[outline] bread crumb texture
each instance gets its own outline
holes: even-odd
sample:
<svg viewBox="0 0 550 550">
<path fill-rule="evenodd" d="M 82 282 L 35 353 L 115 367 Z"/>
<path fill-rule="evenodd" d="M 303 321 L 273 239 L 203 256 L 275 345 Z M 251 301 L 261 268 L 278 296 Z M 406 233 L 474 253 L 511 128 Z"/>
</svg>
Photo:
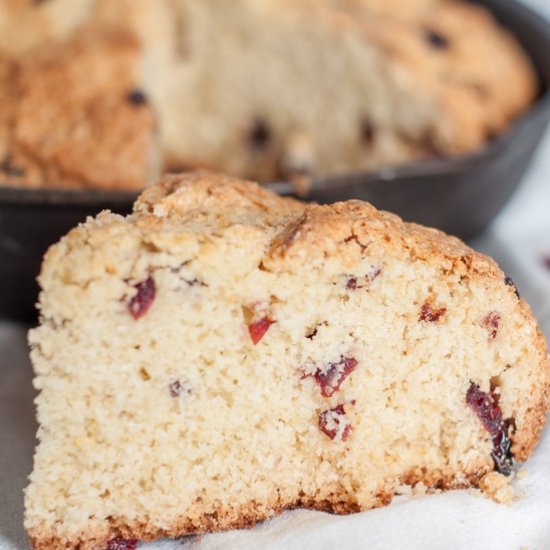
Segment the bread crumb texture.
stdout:
<svg viewBox="0 0 550 550">
<path fill-rule="evenodd" d="M 510 504 L 518 498 L 514 491 L 514 490 L 510 483 L 510 478 L 503 475 L 497 472 L 491 472 L 482 477 L 479 483 L 479 486 L 485 496 L 500 504 Z"/>
<path fill-rule="evenodd" d="M 403 221 L 360 200 L 314 206 L 279 197 L 251 183 L 203 172 L 182 176 L 168 176 L 142 194 L 127 218 L 106 211 L 78 226 L 47 252 L 40 276 L 40 326 L 29 333 L 35 379 L 39 442 L 26 495 L 25 525 L 35 549 L 102 548 L 115 538 L 143 540 L 248 526 L 290 507 L 306 507 L 346 514 L 387 504 L 395 493 L 413 492 L 474 486 L 483 478 L 484 489 L 502 498 L 502 476 L 490 472 L 510 473 L 511 460 L 525 461 L 538 440 L 548 407 L 549 363 L 545 341 L 526 303 L 519 299 L 496 264 L 451 236 Z"/>
</svg>

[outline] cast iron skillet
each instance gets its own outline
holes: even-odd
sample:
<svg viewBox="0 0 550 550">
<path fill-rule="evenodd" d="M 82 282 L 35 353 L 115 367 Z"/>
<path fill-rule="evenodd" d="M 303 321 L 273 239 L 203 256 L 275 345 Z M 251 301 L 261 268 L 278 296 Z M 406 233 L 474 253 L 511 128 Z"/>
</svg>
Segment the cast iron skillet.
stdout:
<svg viewBox="0 0 550 550">
<path fill-rule="evenodd" d="M 427 160 L 399 167 L 388 167 L 373 171 L 315 180 L 307 198 L 321 203 L 356 198 L 369 201 L 379 208 L 395 212 L 407 220 L 437 227 L 468 240 L 483 230 L 504 205 L 518 185 L 533 155 L 550 118 L 550 23 L 514 0 L 482 0 L 505 26 L 515 33 L 529 53 L 539 74 L 541 92 L 538 103 L 506 133 L 475 154 L 455 158 Z M 0 316 L 33 322 L 36 316 L 35 307 L 38 289 L 35 278 L 39 271 L 41 259 L 48 246 L 85 218 L 107 208 L 122 214 L 128 213 L 135 198 L 135 193 L 90 190 L 76 191 L 42 189 L 34 190 L 0 187 Z M 272 182 L 268 187 L 281 194 L 293 194 L 294 188 L 290 182 Z"/>
</svg>

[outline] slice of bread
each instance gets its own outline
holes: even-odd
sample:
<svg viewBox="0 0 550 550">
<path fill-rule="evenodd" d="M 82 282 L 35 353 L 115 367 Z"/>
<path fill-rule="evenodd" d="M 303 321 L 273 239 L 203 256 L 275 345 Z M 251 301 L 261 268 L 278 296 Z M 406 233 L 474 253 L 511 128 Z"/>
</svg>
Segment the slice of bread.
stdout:
<svg viewBox="0 0 550 550">
<path fill-rule="evenodd" d="M 30 4 L 25 0 L 0 11 L 0 28 L 17 29 L 35 44 L 13 48 L 12 32 L 0 33 L 0 51 L 6 56 L 26 56 L 37 48 L 46 50 L 75 33 L 80 36 L 82 23 L 132 32 L 140 44 L 141 83 L 157 113 L 166 170 L 201 167 L 263 181 L 333 175 L 417 160 L 472 152 L 503 131 L 532 104 L 537 92 L 537 76 L 527 56 L 518 43 L 483 7 L 461 0 L 300 0 L 76 0 L 69 7 L 66 0 L 50 0 L 46 3 Z M 86 66 L 88 88 L 110 99 L 113 91 L 101 89 L 92 73 L 99 67 L 87 58 L 80 61 Z M 36 85 L 53 75 L 39 71 L 31 75 Z M 71 55 L 56 49 L 60 63 L 70 63 Z M 113 161 L 134 163 L 111 152 Z M 49 94 L 42 103 L 55 102 L 59 99 Z M 105 64 L 110 64 L 111 52 L 104 51 Z M 110 183 L 105 174 L 100 184 L 107 187 Z M 68 94 L 69 82 L 59 80 Z M 100 185 L 94 178 L 88 185 Z"/>
<path fill-rule="evenodd" d="M 40 277 L 40 326 L 30 333 L 40 427 L 34 467 L 26 493 L 26 524 L 34 549 L 102 548 L 115 539 L 148 539 L 247 526 L 289 507 L 300 506 L 345 513 L 386 505 L 402 484 L 444 489 L 473 486 L 489 471 L 511 472 L 512 460 L 525 461 L 538 441 L 548 407 L 550 368 L 546 343 L 528 307 L 495 262 L 438 231 L 402 222 L 399 218 L 359 201 L 309 206 L 274 195 L 252 183 L 204 173 L 167 177 L 141 195 L 131 216 L 124 218 L 106 211 L 76 228 L 48 251 Z"/>
</svg>

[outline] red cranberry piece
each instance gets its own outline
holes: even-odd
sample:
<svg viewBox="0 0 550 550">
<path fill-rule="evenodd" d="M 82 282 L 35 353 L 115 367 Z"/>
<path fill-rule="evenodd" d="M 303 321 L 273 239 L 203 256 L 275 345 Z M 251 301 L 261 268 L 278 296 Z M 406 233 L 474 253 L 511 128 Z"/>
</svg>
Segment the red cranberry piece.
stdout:
<svg viewBox="0 0 550 550">
<path fill-rule="evenodd" d="M 471 382 L 466 395 L 466 402 L 478 416 L 487 432 L 491 435 L 493 444 L 493 449 L 491 453 L 495 466 L 496 470 L 505 475 L 510 475 L 512 466 L 511 441 L 508 435 L 510 421 L 503 419 L 502 412 L 497 402 L 497 398 L 492 391 L 486 392 L 482 391 L 477 384 Z"/>
<path fill-rule="evenodd" d="M 378 267 L 369 275 L 370 281 L 374 281 L 382 272 L 382 268 Z"/>
<path fill-rule="evenodd" d="M 182 389 L 181 381 L 177 380 L 169 384 L 169 390 L 171 397 L 177 397 L 181 395 Z"/>
<path fill-rule="evenodd" d="M 543 266 L 549 269 L 550 269 L 550 255 L 549 255 L 542 257 L 542 262 Z"/>
<path fill-rule="evenodd" d="M 361 289 L 368 286 L 371 283 L 380 275 L 382 271 L 381 268 L 376 268 L 370 273 L 359 278 L 354 275 L 345 275 L 345 285 L 347 290 L 354 290 Z"/>
<path fill-rule="evenodd" d="M 444 306 L 440 308 L 434 309 L 430 303 L 426 302 L 422 306 L 419 318 L 420 322 L 421 321 L 433 322 L 438 321 L 439 318 L 445 314 L 447 310 Z"/>
<path fill-rule="evenodd" d="M 343 441 L 347 439 L 351 430 L 351 424 L 346 416 L 343 403 L 336 407 L 322 412 L 319 415 L 318 423 L 319 429 L 331 439 L 337 438 Z"/>
<path fill-rule="evenodd" d="M 136 550 L 139 540 L 114 539 L 109 542 L 106 550 Z"/>
<path fill-rule="evenodd" d="M 133 286 L 137 291 L 134 297 L 132 297 L 128 304 L 128 308 L 131 314 L 136 320 L 143 316 L 150 308 L 154 300 L 156 293 L 156 286 L 153 278 L 150 275 L 147 279 Z"/>
<path fill-rule="evenodd" d="M 347 280 L 346 284 L 346 288 L 349 290 L 356 290 L 358 287 L 358 282 L 356 277 L 349 277 Z"/>
<path fill-rule="evenodd" d="M 321 394 L 325 397 L 329 397 L 339 390 L 341 384 L 356 367 L 358 363 L 356 359 L 352 357 L 343 357 L 343 355 L 338 363 L 329 363 L 324 371 L 317 369 L 314 375 L 315 379 L 321 388 Z"/>
<path fill-rule="evenodd" d="M 252 323 L 248 325 L 249 334 L 255 346 L 260 340 L 261 340 L 271 325 L 275 322 L 267 317 L 263 317 L 257 321 Z"/>
<path fill-rule="evenodd" d="M 502 421 L 502 416 L 501 411 L 497 403 L 494 395 L 492 391 L 486 392 L 482 391 L 478 385 L 472 382 L 467 392 L 466 399 L 467 404 L 476 412 L 486 429 L 493 437 L 499 432 Z"/>
<path fill-rule="evenodd" d="M 180 396 L 183 393 L 191 394 L 191 389 L 179 380 L 175 380 L 169 384 L 168 388 L 171 396 L 175 398 Z"/>
<path fill-rule="evenodd" d="M 483 325 L 488 329 L 489 333 L 491 339 L 495 339 L 497 335 L 501 318 L 500 314 L 494 311 L 492 311 L 485 316 L 483 320 Z"/>
</svg>

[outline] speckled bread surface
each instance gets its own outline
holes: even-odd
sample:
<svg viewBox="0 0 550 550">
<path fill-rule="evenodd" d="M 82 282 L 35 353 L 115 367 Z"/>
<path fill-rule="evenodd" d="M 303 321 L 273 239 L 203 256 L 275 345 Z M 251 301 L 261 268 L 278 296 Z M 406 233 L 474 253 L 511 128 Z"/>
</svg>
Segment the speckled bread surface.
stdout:
<svg viewBox="0 0 550 550">
<path fill-rule="evenodd" d="M 7 58 L 23 58 L 81 32 L 82 24 L 115 27 L 135 35 L 141 46 L 139 84 L 151 102 L 158 120 L 165 170 L 202 167 L 263 181 L 276 179 L 339 174 L 431 157 L 464 154 L 480 148 L 490 139 L 504 132 L 530 105 L 538 92 L 534 68 L 517 42 L 484 8 L 461 0 L 321 0 L 74 0 L 51 0 L 45 4 L 13 0 L 0 9 L 0 49 Z M 28 37 L 22 42 L 13 40 L 13 28 Z M 92 78 L 86 83 L 90 89 L 99 84 Z M 98 94 L 110 99 L 110 92 L 98 89 Z M 123 163 L 114 150 L 110 152 L 111 158 Z M 69 64 L 70 56 L 59 55 Z M 112 183 L 101 179 L 105 188 Z"/>
<path fill-rule="evenodd" d="M 513 460 L 526 461 L 538 441 L 548 408 L 550 369 L 546 343 L 528 307 L 496 263 L 439 231 L 411 224 L 359 200 L 319 206 L 281 198 L 252 183 L 206 173 L 167 177 L 141 195 L 129 217 L 104 212 L 80 225 L 47 252 L 40 277 L 40 324 L 29 336 L 37 390 L 38 444 L 25 500 L 25 523 L 34 549 L 120 549 L 121 540 L 145 540 L 248 526 L 288 508 L 301 506 L 345 514 L 388 504 L 394 495 L 416 486 L 443 489 L 474 486 L 488 473 L 510 474 Z"/>
<path fill-rule="evenodd" d="M 135 36 L 125 31 L 92 27 L 84 29 L 67 43 L 36 51 L 20 60 L 0 62 L 0 169 L 4 174 L 3 183 L 33 187 L 44 187 L 141 189 L 160 175 L 161 155 L 154 114 L 139 88 L 140 45 Z"/>
</svg>

